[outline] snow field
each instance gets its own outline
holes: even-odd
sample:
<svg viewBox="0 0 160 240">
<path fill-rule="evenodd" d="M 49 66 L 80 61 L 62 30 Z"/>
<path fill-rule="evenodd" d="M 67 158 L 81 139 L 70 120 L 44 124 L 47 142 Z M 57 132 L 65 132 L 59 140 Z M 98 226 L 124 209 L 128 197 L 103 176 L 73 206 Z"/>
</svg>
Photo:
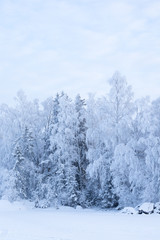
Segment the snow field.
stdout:
<svg viewBox="0 0 160 240">
<path fill-rule="evenodd" d="M 48 209 L 36 209 L 24 204 L 10 204 L 6 201 L 0 201 L 0 240 L 160 240 L 160 234 L 159 221 L 160 215 L 156 214 L 150 215 L 126 215 L 119 212 L 109 211 L 88 210 L 67 208 L 68 207 L 63 207 L 58 210 L 52 208 Z M 10 206 L 8 210 L 6 206 Z"/>
</svg>

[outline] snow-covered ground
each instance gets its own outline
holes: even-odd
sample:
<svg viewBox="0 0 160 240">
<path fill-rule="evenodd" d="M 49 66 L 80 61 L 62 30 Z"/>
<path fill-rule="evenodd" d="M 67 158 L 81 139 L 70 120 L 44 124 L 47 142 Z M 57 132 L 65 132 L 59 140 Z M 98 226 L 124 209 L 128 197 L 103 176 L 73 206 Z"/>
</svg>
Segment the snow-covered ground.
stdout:
<svg viewBox="0 0 160 240">
<path fill-rule="evenodd" d="M 11 204 L 6 201 L 0 201 L 0 240 L 160 240 L 160 215 L 156 214 L 150 215 L 126 215 L 118 212 L 108 211 L 89 210 L 66 208 L 62 208 L 58 210 L 52 209 L 35 209 L 30 205 L 17 203 Z"/>
</svg>

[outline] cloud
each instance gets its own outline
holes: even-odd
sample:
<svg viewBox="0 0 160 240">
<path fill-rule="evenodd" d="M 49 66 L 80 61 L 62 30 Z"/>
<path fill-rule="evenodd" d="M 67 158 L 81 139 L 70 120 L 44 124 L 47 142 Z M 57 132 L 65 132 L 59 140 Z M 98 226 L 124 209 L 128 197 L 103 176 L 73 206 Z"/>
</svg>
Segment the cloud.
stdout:
<svg viewBox="0 0 160 240">
<path fill-rule="evenodd" d="M 160 17 L 160 2 L 158 1 L 153 1 L 149 3 L 147 7 L 145 7 L 143 12 L 145 16 L 151 18 L 151 19 L 158 18 Z"/>
</svg>

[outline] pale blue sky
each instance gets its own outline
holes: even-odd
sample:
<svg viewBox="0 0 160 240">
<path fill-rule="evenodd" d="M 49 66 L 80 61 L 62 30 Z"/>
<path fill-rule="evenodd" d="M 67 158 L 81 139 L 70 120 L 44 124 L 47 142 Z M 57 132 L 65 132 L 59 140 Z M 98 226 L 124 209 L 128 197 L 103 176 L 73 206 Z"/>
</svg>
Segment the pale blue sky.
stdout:
<svg viewBox="0 0 160 240">
<path fill-rule="evenodd" d="M 73 97 L 79 92 L 86 97 L 88 92 L 95 92 L 99 95 L 103 94 L 108 91 L 107 79 L 111 77 L 116 70 L 119 70 L 127 79 L 130 85 L 132 85 L 137 97 L 150 95 L 154 98 L 160 96 L 160 0 L 154 0 L 68 0 L 0 0 L 0 7 L 0 102 L 12 103 L 14 97 L 19 89 L 23 89 L 30 98 L 36 97 L 42 100 L 58 91 L 64 90 Z"/>
</svg>

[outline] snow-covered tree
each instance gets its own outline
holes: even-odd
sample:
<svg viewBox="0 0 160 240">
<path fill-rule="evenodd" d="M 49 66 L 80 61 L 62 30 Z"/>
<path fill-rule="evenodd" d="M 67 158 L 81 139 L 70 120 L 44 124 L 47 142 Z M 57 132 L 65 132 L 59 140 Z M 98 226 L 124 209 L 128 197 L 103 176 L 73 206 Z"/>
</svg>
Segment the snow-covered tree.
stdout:
<svg viewBox="0 0 160 240">
<path fill-rule="evenodd" d="M 36 168 L 36 159 L 34 153 L 34 146 L 32 134 L 26 126 L 21 136 L 18 140 L 16 144 L 14 155 L 16 161 L 14 169 L 15 173 L 15 184 L 18 196 L 21 198 L 26 199 L 33 200 L 34 198 L 34 192 L 36 188 L 36 173 L 37 169 Z"/>
<path fill-rule="evenodd" d="M 58 204 L 69 205 L 75 205 L 77 202 L 77 189 L 76 172 L 76 168 L 75 164 L 78 158 L 76 150 L 76 129 L 77 124 L 76 120 L 77 114 L 73 103 L 66 94 L 62 94 L 59 100 L 59 109 L 57 113 L 57 120 L 53 126 L 52 132 L 53 136 L 51 136 L 51 151 L 53 148 L 53 152 L 50 157 L 55 164 L 56 162 L 55 182 L 54 180 L 57 199 Z"/>
<path fill-rule="evenodd" d="M 144 184 L 145 189 L 143 197 L 144 202 L 145 201 L 150 201 L 154 202 L 159 201 L 160 197 L 160 170 L 159 172 L 160 166 L 160 98 L 159 98 L 153 102 L 151 106 L 150 117 L 148 117 L 148 121 L 149 120 L 147 125 L 149 130 L 148 129 L 149 134 L 148 135 L 145 139 L 146 145 L 146 152 L 145 150 L 146 158 L 146 162 L 145 160 L 146 166 L 145 165 L 146 171 L 146 176 Z"/>
<path fill-rule="evenodd" d="M 118 204 L 121 206 L 131 205 L 135 206 L 141 202 L 148 201 L 154 202 L 159 201 L 160 195 L 160 176 L 159 172 L 160 164 L 160 98 L 150 104 L 149 97 L 134 101 L 132 89 L 127 83 L 125 77 L 116 72 L 110 80 L 110 91 L 106 96 L 95 100 L 94 95 L 90 95 L 88 101 L 82 100 L 79 94 L 73 102 L 66 94 L 57 94 L 55 98 L 51 97 L 40 104 L 38 100 L 29 101 L 22 91 L 18 92 L 16 99 L 16 104 L 13 108 L 4 104 L 0 106 L 0 197 L 12 200 L 19 198 L 35 201 L 37 207 L 43 207 L 63 205 L 74 206 L 78 204 L 85 206 L 91 205 L 105 208 L 114 207 Z"/>
<path fill-rule="evenodd" d="M 75 100 L 76 120 L 75 139 L 76 152 L 77 156 L 75 163 L 76 171 L 76 178 L 77 184 L 78 198 L 79 204 L 83 204 L 83 206 L 86 199 L 85 193 L 87 181 L 86 176 L 86 170 L 88 163 L 88 161 L 86 155 L 87 150 L 86 139 L 86 129 L 87 131 L 86 124 L 86 117 L 85 100 L 83 99 L 81 99 L 80 95 L 77 95 Z"/>
<path fill-rule="evenodd" d="M 112 207 L 116 205 L 116 197 L 113 192 L 113 188 L 112 179 L 110 168 L 112 155 L 112 145 L 110 140 L 110 136 L 107 135 L 107 130 L 108 122 L 107 113 L 108 109 L 106 106 L 106 102 L 104 98 L 96 102 L 92 94 L 88 100 L 87 109 L 87 144 L 88 150 L 87 157 L 89 161 L 89 164 L 87 169 L 89 176 L 88 182 L 90 183 L 88 187 L 88 195 L 89 199 L 88 199 L 91 204 L 98 205 L 105 208 L 108 207 Z"/>
<path fill-rule="evenodd" d="M 110 131 L 110 138 L 112 142 L 112 150 L 113 152 L 111 166 L 112 173 L 115 192 L 120 199 L 122 195 L 129 198 L 128 193 L 130 190 L 129 175 L 126 164 L 124 156 L 124 149 L 130 138 L 132 117 L 134 112 L 133 97 L 133 93 L 131 87 L 127 83 L 125 77 L 122 77 L 117 71 L 109 81 L 111 87 L 107 101 L 108 101 L 108 117 L 109 121 L 108 122 L 108 127 Z"/>
<path fill-rule="evenodd" d="M 58 163 L 58 159 L 55 152 L 56 152 L 57 146 L 55 141 L 54 140 L 55 137 L 58 129 L 58 122 L 59 104 L 59 100 L 60 96 L 57 94 L 55 98 L 56 99 L 50 98 L 48 98 L 44 103 L 43 101 L 44 113 L 43 112 L 44 120 L 44 130 L 42 135 L 43 135 L 44 144 L 43 155 L 40 162 L 39 166 L 39 170 L 37 192 L 36 206 L 39 207 L 47 207 L 51 205 L 57 205 L 56 200 L 57 202 L 57 179 Z"/>
</svg>

